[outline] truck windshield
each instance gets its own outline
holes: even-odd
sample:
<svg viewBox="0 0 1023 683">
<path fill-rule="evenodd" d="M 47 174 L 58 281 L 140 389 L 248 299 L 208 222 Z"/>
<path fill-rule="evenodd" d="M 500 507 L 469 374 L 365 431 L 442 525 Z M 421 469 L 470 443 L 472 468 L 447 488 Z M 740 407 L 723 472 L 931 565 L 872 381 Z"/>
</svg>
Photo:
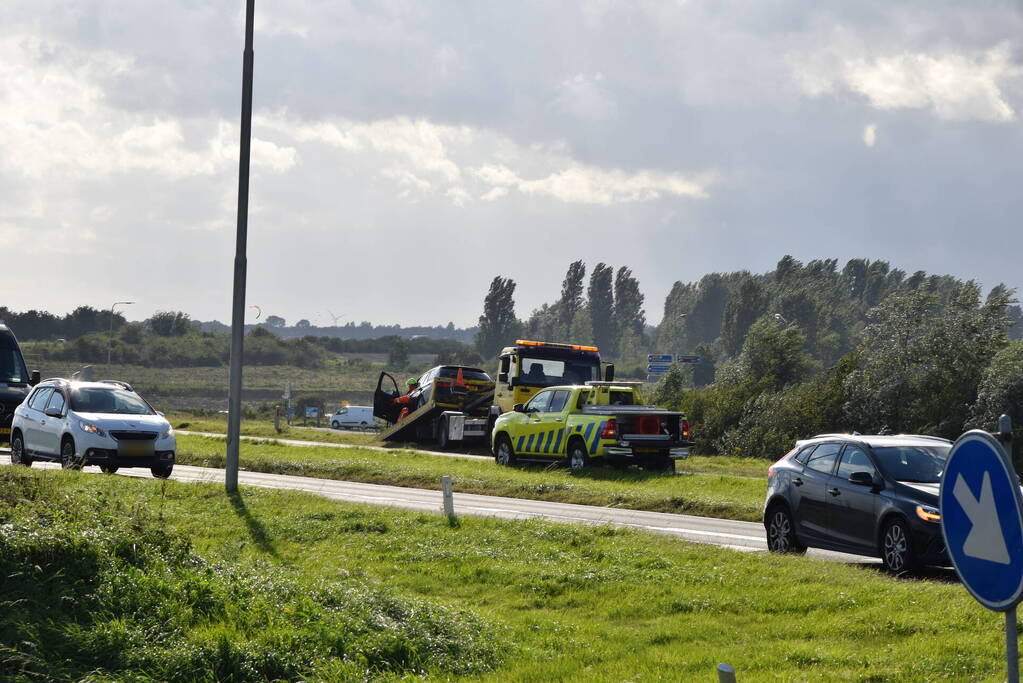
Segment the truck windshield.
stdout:
<svg viewBox="0 0 1023 683">
<path fill-rule="evenodd" d="M 588 381 L 600 379 L 600 367 L 598 362 L 589 359 L 569 360 L 541 359 L 524 356 L 521 359 L 521 373 L 518 379 L 522 385 L 539 387 L 582 384 Z"/>
<path fill-rule="evenodd" d="M 23 384 L 29 382 L 28 374 L 21 353 L 13 339 L 5 336 L 0 336 L 0 383 L 15 384 Z"/>
</svg>

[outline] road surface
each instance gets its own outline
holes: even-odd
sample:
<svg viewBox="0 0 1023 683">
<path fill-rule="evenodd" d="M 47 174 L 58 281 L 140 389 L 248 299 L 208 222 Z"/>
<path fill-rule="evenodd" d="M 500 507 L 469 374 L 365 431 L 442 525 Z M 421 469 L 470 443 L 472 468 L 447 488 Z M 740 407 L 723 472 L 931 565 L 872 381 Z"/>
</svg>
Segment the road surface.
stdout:
<svg viewBox="0 0 1023 683">
<path fill-rule="evenodd" d="M 512 519 L 539 519 L 567 523 L 608 524 L 662 534 L 698 543 L 704 543 L 744 551 L 766 551 L 765 531 L 760 523 L 694 516 L 481 495 L 455 492 L 454 497 L 455 515 L 471 515 Z M 440 491 L 342 481 L 298 476 L 251 472 L 239 471 L 239 485 L 302 491 L 345 502 L 397 507 L 405 509 L 440 513 L 442 506 L 442 495 Z M 175 465 L 172 479 L 185 482 L 224 483 L 224 469 Z M 873 559 L 819 550 L 809 550 L 808 556 L 837 561 L 863 563 L 877 562 Z M 120 469 L 119 474 L 136 477 L 150 477 L 148 469 Z M 0 451 L 0 464 L 6 465 L 10 462 L 6 451 Z M 57 463 L 35 463 L 34 467 L 57 468 Z M 84 471 L 100 473 L 98 467 L 89 466 Z"/>
</svg>

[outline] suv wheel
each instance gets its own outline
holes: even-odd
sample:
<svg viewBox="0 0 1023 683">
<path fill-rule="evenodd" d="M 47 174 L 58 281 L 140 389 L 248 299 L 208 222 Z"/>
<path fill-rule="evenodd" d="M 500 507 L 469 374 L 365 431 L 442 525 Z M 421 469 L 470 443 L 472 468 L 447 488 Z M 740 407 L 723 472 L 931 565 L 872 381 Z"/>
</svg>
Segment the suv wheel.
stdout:
<svg viewBox="0 0 1023 683">
<path fill-rule="evenodd" d="M 767 516 L 767 542 L 769 551 L 777 553 L 800 553 L 807 549 L 797 542 L 794 529 L 794 525 L 789 509 L 780 503 L 771 508 Z"/>
<path fill-rule="evenodd" d="M 516 456 L 512 447 L 511 441 L 508 436 L 502 434 L 497 437 L 497 442 L 495 448 L 495 462 L 500 465 L 506 466 L 510 466 L 514 464 L 516 460 Z"/>
<path fill-rule="evenodd" d="M 585 468 L 588 464 L 589 460 L 587 449 L 584 442 L 577 438 L 569 446 L 568 464 L 570 469 L 577 470 Z"/>
<path fill-rule="evenodd" d="M 71 469 L 81 469 L 82 465 L 81 460 L 76 457 L 74 440 L 68 437 L 62 441 L 60 460 L 61 468 L 66 470 Z"/>
<path fill-rule="evenodd" d="M 20 432 L 13 432 L 11 439 L 11 451 L 10 458 L 12 464 L 18 464 L 30 467 L 32 463 L 32 458 L 25 453 L 23 438 Z"/>
<path fill-rule="evenodd" d="M 340 427 L 340 423 L 337 421 L 333 421 L 331 424 L 332 428 L 336 430 L 341 428 Z"/>
<path fill-rule="evenodd" d="M 907 525 L 902 519 L 894 519 L 885 525 L 881 540 L 881 558 L 885 569 L 890 573 L 898 575 L 912 571 L 915 567 L 915 559 L 912 553 L 912 544 L 909 530 Z"/>
<path fill-rule="evenodd" d="M 115 465 L 100 465 L 101 471 L 106 474 L 113 474 L 117 472 L 119 467 Z"/>
</svg>

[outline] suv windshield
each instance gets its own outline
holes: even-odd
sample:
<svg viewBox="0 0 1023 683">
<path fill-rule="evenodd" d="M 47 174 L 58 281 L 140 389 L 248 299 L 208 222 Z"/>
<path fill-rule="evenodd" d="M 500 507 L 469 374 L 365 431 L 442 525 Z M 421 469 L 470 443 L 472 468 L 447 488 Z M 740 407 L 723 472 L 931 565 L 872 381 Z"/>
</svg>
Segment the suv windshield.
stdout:
<svg viewBox="0 0 1023 683">
<path fill-rule="evenodd" d="M 77 412 L 117 414 L 150 415 L 155 413 L 144 400 L 133 392 L 117 387 L 79 387 L 71 390 L 71 409 Z"/>
<path fill-rule="evenodd" d="M 598 363 L 594 361 L 583 359 L 576 361 L 568 360 L 540 359 L 523 356 L 520 361 L 521 373 L 518 379 L 522 385 L 544 387 L 549 386 L 582 384 L 588 381 L 600 379 L 600 368 Z"/>
<path fill-rule="evenodd" d="M 884 473 L 895 480 L 918 483 L 939 483 L 942 472 L 951 449 L 951 445 L 935 445 L 933 446 L 908 446 L 874 447 L 873 451 Z"/>
<path fill-rule="evenodd" d="M 29 381 L 28 374 L 20 352 L 13 339 L 4 335 L 0 335 L 0 383 L 8 383 L 12 384 L 25 383 Z"/>
</svg>

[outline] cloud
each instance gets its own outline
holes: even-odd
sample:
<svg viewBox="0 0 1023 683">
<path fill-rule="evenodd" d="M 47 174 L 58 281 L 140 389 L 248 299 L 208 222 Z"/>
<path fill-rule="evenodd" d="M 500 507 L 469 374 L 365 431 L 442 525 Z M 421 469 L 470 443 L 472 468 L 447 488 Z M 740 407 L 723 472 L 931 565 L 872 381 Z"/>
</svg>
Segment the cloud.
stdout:
<svg viewBox="0 0 1023 683">
<path fill-rule="evenodd" d="M 560 83 L 559 93 L 555 100 L 554 105 L 558 111 L 580 119 L 597 121 L 615 118 L 618 114 L 618 108 L 611 94 L 604 85 L 605 77 L 600 71 L 592 75 L 579 74 Z"/>
<path fill-rule="evenodd" d="M 877 124 L 868 124 L 865 128 L 862 135 L 862 139 L 865 145 L 869 148 L 873 148 L 876 144 Z"/>
<path fill-rule="evenodd" d="M 909 52 L 878 57 L 857 57 L 837 60 L 833 54 L 792 57 L 796 79 L 805 94 L 816 97 L 844 90 L 864 96 L 874 109 L 885 111 L 906 110 L 929 110 L 940 120 L 954 121 L 1007 122 L 1015 120 L 1016 114 L 1002 89 L 1002 84 L 1023 74 L 1023 70 L 1012 62 L 1009 44 L 1004 42 L 982 53 L 954 52 L 938 55 L 921 52 Z"/>
</svg>

